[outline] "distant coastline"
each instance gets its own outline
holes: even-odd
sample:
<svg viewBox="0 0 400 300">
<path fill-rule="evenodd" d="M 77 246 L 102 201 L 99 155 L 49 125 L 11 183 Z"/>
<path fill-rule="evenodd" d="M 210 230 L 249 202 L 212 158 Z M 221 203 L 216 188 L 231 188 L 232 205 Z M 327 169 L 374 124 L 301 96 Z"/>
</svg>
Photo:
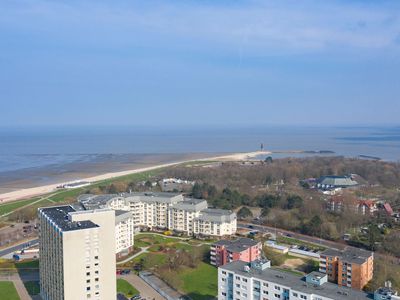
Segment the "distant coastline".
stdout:
<svg viewBox="0 0 400 300">
<path fill-rule="evenodd" d="M 254 152 L 234 153 L 217 155 L 213 154 L 195 154 L 189 158 L 171 162 L 155 164 L 144 167 L 139 167 L 128 170 L 104 173 L 103 174 L 87 177 L 75 178 L 78 180 L 84 180 L 93 183 L 99 181 L 123 176 L 171 166 L 183 163 L 194 161 L 216 160 L 221 161 L 233 161 L 250 159 L 259 155 L 267 155 L 271 153 L 267 151 L 256 151 Z M 5 193 L 0 194 L 0 204 L 8 202 L 32 197 L 50 193 L 56 190 L 58 186 L 65 184 L 66 182 L 64 181 L 46 185 L 19 189 Z"/>
</svg>

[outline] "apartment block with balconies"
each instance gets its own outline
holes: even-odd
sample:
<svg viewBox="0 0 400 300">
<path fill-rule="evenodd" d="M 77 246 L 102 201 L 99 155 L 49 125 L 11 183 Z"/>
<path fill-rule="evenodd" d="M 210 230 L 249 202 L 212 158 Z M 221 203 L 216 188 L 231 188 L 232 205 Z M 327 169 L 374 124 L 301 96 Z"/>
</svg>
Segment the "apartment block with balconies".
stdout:
<svg viewBox="0 0 400 300">
<path fill-rule="evenodd" d="M 221 240 L 216 242 L 211 245 L 210 258 L 211 265 L 220 266 L 230 262 L 239 260 L 247 262 L 250 262 L 261 259 L 262 247 L 261 242 L 257 241 L 247 238 L 240 238 L 236 240 Z"/>
<path fill-rule="evenodd" d="M 356 248 L 349 247 L 342 251 L 331 249 L 326 250 L 320 254 L 320 260 L 319 271 L 327 274 L 329 281 L 334 282 L 341 286 L 349 287 L 360 290 L 373 278 L 373 263 L 374 257 L 372 252 Z"/>
</svg>

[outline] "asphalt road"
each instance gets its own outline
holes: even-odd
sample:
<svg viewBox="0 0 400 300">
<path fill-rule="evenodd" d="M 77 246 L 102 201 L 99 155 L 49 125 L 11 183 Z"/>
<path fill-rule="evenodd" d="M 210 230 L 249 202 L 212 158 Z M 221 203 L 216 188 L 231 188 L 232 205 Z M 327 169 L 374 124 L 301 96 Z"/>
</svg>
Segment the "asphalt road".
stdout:
<svg viewBox="0 0 400 300">
<path fill-rule="evenodd" d="M 0 257 L 10 254 L 16 251 L 21 250 L 27 247 L 28 242 L 30 247 L 31 246 L 38 244 L 39 240 L 40 239 L 33 239 L 35 240 L 27 241 L 26 241 L 17 245 L 1 250 L 0 251 Z"/>
<path fill-rule="evenodd" d="M 341 250 L 345 248 L 347 244 L 343 243 L 335 242 L 326 240 L 315 237 L 309 236 L 286 230 L 263 225 L 259 225 L 250 223 L 240 223 L 236 226 L 239 228 L 244 228 L 250 230 L 256 230 L 261 232 L 265 232 L 277 235 L 281 235 L 286 236 L 300 240 L 306 242 L 317 244 L 322 246 Z"/>
</svg>

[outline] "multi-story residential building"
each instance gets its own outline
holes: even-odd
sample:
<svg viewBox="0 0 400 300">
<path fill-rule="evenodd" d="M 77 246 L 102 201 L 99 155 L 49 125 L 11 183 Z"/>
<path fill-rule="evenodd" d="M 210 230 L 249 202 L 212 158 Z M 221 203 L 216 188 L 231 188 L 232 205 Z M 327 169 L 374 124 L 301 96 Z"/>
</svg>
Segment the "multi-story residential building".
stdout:
<svg viewBox="0 0 400 300">
<path fill-rule="evenodd" d="M 240 238 L 236 240 L 221 240 L 216 242 L 211 245 L 210 258 L 211 264 L 217 266 L 217 267 L 233 261 L 239 260 L 247 262 L 250 262 L 261 259 L 262 247 L 262 243 L 248 238 Z"/>
<path fill-rule="evenodd" d="M 116 295 L 115 225 L 115 212 L 108 209 L 77 211 L 71 206 L 60 206 L 39 209 L 40 234 L 39 238 L 40 256 L 39 262 L 40 272 L 40 291 L 42 299 L 47 300 L 104 299 L 115 299 Z"/>
<path fill-rule="evenodd" d="M 168 228 L 172 230 L 183 232 L 187 233 L 189 235 L 193 235 L 193 223 L 195 218 L 199 217 L 202 210 L 207 209 L 207 201 L 198 199 L 185 199 L 184 201 L 174 204 L 169 208 L 168 213 L 168 221 L 169 223 Z"/>
<path fill-rule="evenodd" d="M 374 257 L 372 252 L 356 248 L 349 247 L 342 251 L 331 249 L 327 249 L 320 254 L 320 260 L 319 271 L 328 275 L 328 280 L 336 283 L 339 285 L 361 290 L 373 277 L 373 263 Z"/>
<path fill-rule="evenodd" d="M 206 209 L 201 211 L 198 217 L 194 219 L 193 230 L 194 235 L 204 235 L 219 236 L 232 235 L 236 233 L 237 226 L 236 213 L 229 210 L 217 209 Z"/>
<path fill-rule="evenodd" d="M 107 195 L 93 195 L 87 194 L 79 196 L 78 200 L 85 208 L 98 207 L 105 207 L 118 210 L 132 211 L 134 219 L 135 226 L 140 226 L 147 227 L 151 229 L 157 228 L 164 229 L 168 228 L 168 208 L 173 205 L 178 203 L 184 201 L 184 197 L 180 194 L 166 193 L 124 193 L 126 194 L 114 195 L 115 194 Z"/>
<path fill-rule="evenodd" d="M 135 230 L 133 217 L 131 212 L 119 210 L 115 210 L 115 229 L 116 251 L 117 257 L 121 256 L 128 253 L 133 250 L 134 242 L 134 236 Z"/>
<path fill-rule="evenodd" d="M 183 232 L 188 235 L 207 235 L 218 236 L 231 235 L 236 232 L 236 215 L 233 211 L 207 208 L 207 201 L 198 199 L 184 198 L 182 194 L 164 193 L 127 193 L 118 195 L 101 195 L 97 196 L 88 194 L 79 196 L 78 200 L 81 205 L 87 209 L 100 208 L 106 207 L 116 210 L 123 210 L 132 212 L 134 227 L 145 227 L 151 229 L 165 229 Z"/>
<path fill-rule="evenodd" d="M 341 287 L 335 284 L 328 282 L 327 275 L 319 272 L 313 272 L 305 276 L 298 276 L 294 274 L 271 268 L 269 261 L 255 261 L 251 263 L 247 263 L 242 261 L 235 261 L 218 268 L 218 300 L 304 300 L 341 300 L 345 299 L 354 300 L 363 300 L 370 299 L 370 295 L 366 293 L 345 287 Z"/>
</svg>

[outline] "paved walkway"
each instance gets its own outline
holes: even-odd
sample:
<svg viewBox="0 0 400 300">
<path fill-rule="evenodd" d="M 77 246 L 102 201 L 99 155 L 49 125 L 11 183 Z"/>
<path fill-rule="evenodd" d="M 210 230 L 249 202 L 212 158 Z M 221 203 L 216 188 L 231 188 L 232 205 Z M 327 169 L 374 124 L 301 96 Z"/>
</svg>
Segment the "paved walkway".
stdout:
<svg viewBox="0 0 400 300">
<path fill-rule="evenodd" d="M 132 274 L 124 275 L 119 275 L 116 277 L 127 280 L 130 283 L 139 291 L 143 299 L 144 298 L 145 298 L 149 300 L 154 300 L 152 299 L 159 300 L 165 300 L 165 298 L 163 297 L 155 290 L 137 275 L 130 273 Z"/>
<path fill-rule="evenodd" d="M 141 250 L 138 252 L 129 257 L 128 257 L 125 259 L 116 263 L 118 265 L 119 265 L 123 264 L 127 262 L 144 253 L 147 253 L 149 248 L 151 247 L 149 246 L 147 247 L 141 247 Z"/>
</svg>

